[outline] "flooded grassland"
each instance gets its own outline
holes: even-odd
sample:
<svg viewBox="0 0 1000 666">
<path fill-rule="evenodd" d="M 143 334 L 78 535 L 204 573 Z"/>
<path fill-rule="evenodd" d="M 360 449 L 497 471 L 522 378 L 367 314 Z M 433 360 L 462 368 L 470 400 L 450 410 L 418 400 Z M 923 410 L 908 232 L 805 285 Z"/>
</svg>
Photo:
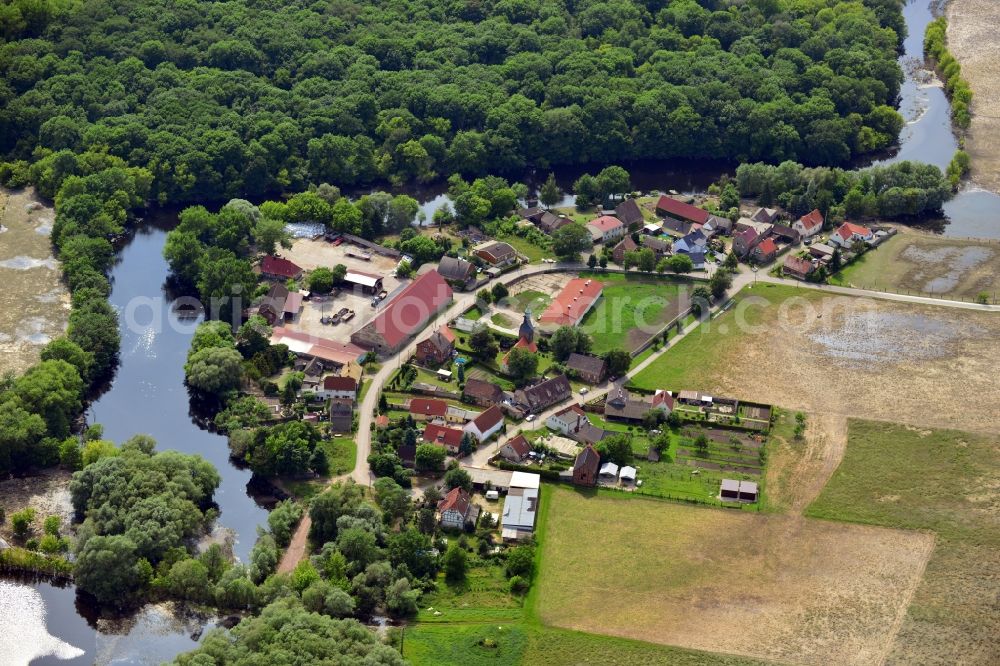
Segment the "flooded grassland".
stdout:
<svg viewBox="0 0 1000 666">
<path fill-rule="evenodd" d="M 42 346 L 65 330 L 69 309 L 69 295 L 60 279 L 59 265 L 53 255 L 49 236 L 55 212 L 42 203 L 30 189 L 15 191 L 0 189 L 0 312 L 5 313 L 0 319 L 0 372 L 12 371 L 21 372 L 36 362 Z"/>
</svg>

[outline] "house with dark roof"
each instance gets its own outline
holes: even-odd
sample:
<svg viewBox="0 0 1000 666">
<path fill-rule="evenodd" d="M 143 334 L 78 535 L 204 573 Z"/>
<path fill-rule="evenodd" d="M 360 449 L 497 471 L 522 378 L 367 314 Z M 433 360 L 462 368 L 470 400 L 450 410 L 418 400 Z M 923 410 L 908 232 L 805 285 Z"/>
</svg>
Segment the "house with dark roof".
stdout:
<svg viewBox="0 0 1000 666">
<path fill-rule="evenodd" d="M 708 220 L 710 214 L 705 210 L 684 202 L 678 200 L 666 195 L 662 195 L 659 199 L 656 205 L 656 212 L 664 217 L 684 222 L 704 225 Z"/>
<path fill-rule="evenodd" d="M 814 268 L 813 262 L 804 258 L 788 255 L 785 259 L 782 266 L 782 274 L 802 280 L 805 280 L 807 276 Z"/>
<path fill-rule="evenodd" d="M 671 244 L 662 238 L 648 235 L 642 235 L 640 238 L 642 246 L 652 249 L 657 256 L 661 257 L 667 254 L 671 248 Z"/>
<path fill-rule="evenodd" d="M 527 408 L 530 413 L 537 413 L 570 397 L 572 392 L 570 384 L 565 375 L 560 375 L 546 380 L 532 386 L 517 390 L 515 394 L 515 399 Z"/>
<path fill-rule="evenodd" d="M 748 227 L 734 234 L 732 249 L 738 257 L 746 257 L 752 249 L 756 246 L 760 239 L 759 235 L 755 229 Z"/>
<path fill-rule="evenodd" d="M 801 234 L 793 228 L 789 226 L 778 224 L 773 224 L 770 231 L 770 235 L 782 241 L 796 246 L 801 240 Z"/>
<path fill-rule="evenodd" d="M 445 419 L 448 409 L 448 404 L 443 400 L 427 398 L 411 398 L 409 404 L 409 412 L 414 419 L 418 421 L 432 420 L 438 418 Z"/>
<path fill-rule="evenodd" d="M 636 250 L 639 246 L 635 242 L 630 235 L 626 235 L 614 248 L 612 252 L 612 260 L 619 264 L 624 264 L 624 258 L 626 253 Z"/>
<path fill-rule="evenodd" d="M 257 268 L 257 272 L 265 279 L 279 280 L 298 279 L 302 277 L 303 269 L 289 260 L 272 255 L 268 255 L 263 258 Z"/>
<path fill-rule="evenodd" d="M 641 209 L 635 199 L 629 198 L 618 204 L 614 210 L 615 216 L 623 222 L 628 229 L 634 229 L 643 223 L 644 219 Z"/>
<path fill-rule="evenodd" d="M 697 252 L 703 253 L 707 243 L 707 239 L 703 233 L 699 230 L 695 230 L 673 243 L 673 252 L 676 254 L 691 254 Z"/>
<path fill-rule="evenodd" d="M 605 360 L 596 356 L 574 353 L 572 353 L 566 361 L 566 366 L 567 370 L 581 380 L 592 385 L 601 383 L 605 379 L 607 365 Z"/>
<path fill-rule="evenodd" d="M 423 442 L 444 447 L 451 454 L 458 454 L 464 433 L 462 430 L 430 423 L 425 426 L 422 436 Z"/>
<path fill-rule="evenodd" d="M 764 264 L 774 260 L 779 249 L 773 239 L 769 237 L 760 242 L 750 251 L 749 258 L 758 264 Z"/>
<path fill-rule="evenodd" d="M 539 218 L 536 223 L 539 229 L 544 233 L 550 235 L 560 228 L 569 224 L 573 221 L 563 215 L 559 215 L 546 211 Z"/>
<path fill-rule="evenodd" d="M 469 493 L 460 487 L 455 487 L 438 503 L 437 509 L 439 513 L 441 527 L 455 529 L 462 529 L 466 523 L 473 523 L 478 516 L 479 509 L 471 500 Z"/>
<path fill-rule="evenodd" d="M 258 312 L 272 327 L 275 323 L 292 320 L 302 310 L 303 296 L 297 292 L 291 292 L 281 283 L 274 283 L 258 307 Z"/>
<path fill-rule="evenodd" d="M 503 399 L 504 393 L 502 388 L 498 385 L 490 382 L 475 378 L 468 378 L 463 388 L 462 401 L 485 407 L 500 403 Z"/>
<path fill-rule="evenodd" d="M 446 325 L 442 325 L 439 329 L 435 330 L 429 337 L 421 341 L 417 345 L 415 353 L 418 363 L 425 365 L 442 365 L 451 359 L 455 348 L 455 335 Z"/>
<path fill-rule="evenodd" d="M 518 463 L 524 460 L 533 449 L 530 444 L 523 435 L 520 434 L 509 440 L 500 448 L 499 455 L 506 460 L 513 463 Z"/>
<path fill-rule="evenodd" d="M 504 425 L 504 419 L 502 411 L 498 405 L 493 405 L 465 425 L 464 432 L 473 436 L 477 441 L 481 443 L 487 440 L 502 429 Z"/>
<path fill-rule="evenodd" d="M 335 432 L 344 433 L 352 432 L 353 426 L 353 398 L 335 398 L 330 401 L 330 414 L 331 430 Z"/>
<path fill-rule="evenodd" d="M 517 251 L 508 243 L 500 242 L 490 242 L 474 250 L 474 254 L 481 259 L 492 266 L 500 268 L 516 263 L 518 259 Z"/>
<path fill-rule="evenodd" d="M 587 444 L 576 457 L 573 468 L 572 477 L 572 481 L 574 485 L 591 486 L 596 485 L 598 473 L 600 468 L 600 456 L 594 448 L 592 444 Z"/>
<path fill-rule="evenodd" d="M 416 445 L 408 445 L 404 443 L 397 447 L 396 451 L 402 463 L 403 467 L 411 469 L 415 468 L 415 461 Z"/>
<path fill-rule="evenodd" d="M 395 297 L 368 323 L 351 335 L 351 340 L 354 344 L 371 348 L 380 353 L 396 353 L 437 314 L 451 302 L 453 294 L 452 290 L 438 272 L 432 270 L 416 278 Z"/>
<path fill-rule="evenodd" d="M 632 394 L 621 386 L 610 390 L 606 398 L 604 414 L 606 418 L 619 420 L 634 421 L 642 421 L 647 413 L 654 410 L 662 411 L 666 415 L 672 411 L 674 403 L 672 396 L 664 391 L 659 391 L 653 396 L 644 396 L 637 394 Z"/>
<path fill-rule="evenodd" d="M 792 228 L 799 232 L 803 238 L 809 238 L 819 233 L 822 229 L 824 222 L 823 214 L 818 209 L 814 209 L 813 211 L 801 217 L 792 224 Z"/>
<path fill-rule="evenodd" d="M 769 224 L 773 224 L 776 220 L 778 216 L 778 210 L 771 208 L 766 208 L 762 207 L 757 209 L 751 217 L 752 220 Z"/>
<path fill-rule="evenodd" d="M 459 258 L 444 256 L 440 261 L 437 270 L 442 277 L 451 284 L 463 289 L 467 288 L 468 284 L 474 277 L 476 273 L 474 264 Z"/>
</svg>

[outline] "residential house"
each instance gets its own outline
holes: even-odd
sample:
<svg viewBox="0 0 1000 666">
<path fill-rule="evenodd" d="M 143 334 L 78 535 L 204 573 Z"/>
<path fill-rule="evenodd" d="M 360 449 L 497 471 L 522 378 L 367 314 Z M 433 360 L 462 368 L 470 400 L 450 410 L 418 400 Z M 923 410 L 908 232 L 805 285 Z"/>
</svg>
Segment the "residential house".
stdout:
<svg viewBox="0 0 1000 666">
<path fill-rule="evenodd" d="M 335 398 L 330 401 L 330 412 L 331 430 L 340 433 L 348 433 L 352 431 L 353 427 L 353 409 L 354 399 L 353 398 Z"/>
<path fill-rule="evenodd" d="M 772 238 L 766 238 L 756 245 L 750 252 L 749 256 L 752 261 L 758 264 L 766 264 L 773 260 L 776 256 L 778 251 L 778 247 Z"/>
<path fill-rule="evenodd" d="M 350 269 L 345 273 L 344 282 L 363 294 L 370 295 L 376 294 L 382 291 L 383 281 L 381 276 L 356 270 Z"/>
<path fill-rule="evenodd" d="M 636 228 L 643 223 L 644 219 L 641 209 L 635 199 L 629 198 L 618 204 L 614 210 L 615 216 L 623 222 L 627 230 Z"/>
<path fill-rule="evenodd" d="M 435 330 L 429 337 L 421 341 L 417 345 L 415 353 L 418 363 L 425 365 L 442 365 L 451 359 L 455 348 L 455 335 L 446 325 L 442 325 L 439 329 Z"/>
<path fill-rule="evenodd" d="M 760 239 L 755 229 L 748 227 L 734 234 L 732 248 L 738 257 L 746 257 L 757 244 Z"/>
<path fill-rule="evenodd" d="M 625 235 L 626 229 L 625 225 L 618 219 L 612 216 L 607 215 L 603 215 L 588 222 L 587 227 L 594 243 L 605 243 L 620 238 Z"/>
<path fill-rule="evenodd" d="M 504 501 L 503 512 L 501 519 L 501 536 L 504 541 L 519 541 L 530 537 L 533 532 L 538 507 L 539 489 L 537 485 L 533 487 L 522 487 L 515 484 L 516 471 L 512 476 L 511 486 Z M 538 475 L 525 475 L 530 476 L 538 477 Z"/>
<path fill-rule="evenodd" d="M 476 274 L 475 266 L 471 263 L 463 259 L 445 256 L 440 259 L 437 271 L 445 280 L 451 284 L 463 289 L 468 287 L 470 283 Z"/>
<path fill-rule="evenodd" d="M 448 404 L 443 400 L 424 398 L 411 398 L 409 405 L 409 412 L 415 421 L 424 421 L 436 419 L 444 419 L 448 410 Z"/>
<path fill-rule="evenodd" d="M 807 275 L 814 270 L 814 266 L 813 262 L 807 259 L 791 255 L 785 258 L 782 267 L 782 274 L 805 281 Z"/>
<path fill-rule="evenodd" d="M 297 292 L 290 292 L 282 283 L 274 283 L 258 307 L 258 312 L 267 322 L 271 327 L 277 323 L 291 320 L 298 315 L 302 308 L 303 296 Z"/>
<path fill-rule="evenodd" d="M 558 215 L 547 211 L 542 214 L 537 222 L 538 229 L 547 235 L 551 235 L 557 230 L 573 222 L 564 215 Z"/>
<path fill-rule="evenodd" d="M 740 232 L 748 228 L 753 228 L 756 232 L 758 237 L 762 239 L 770 233 L 773 224 L 759 221 L 749 218 L 742 217 L 733 226 L 734 232 Z"/>
<path fill-rule="evenodd" d="M 824 263 L 829 262 L 832 258 L 836 250 L 829 245 L 821 243 L 817 243 L 809 246 L 809 254 Z"/>
<path fill-rule="evenodd" d="M 773 224 L 776 220 L 778 216 L 778 210 L 771 208 L 764 208 L 762 207 L 757 209 L 751 217 L 752 220 L 768 224 Z"/>
<path fill-rule="evenodd" d="M 695 230 L 673 243 L 673 254 L 690 254 L 698 252 L 703 254 L 708 240 L 701 230 Z"/>
<path fill-rule="evenodd" d="M 538 202 L 528 202 L 536 204 L 528 207 L 518 208 L 516 212 L 518 216 L 533 223 L 537 223 L 541 216 L 545 211 L 545 209 L 537 205 Z"/>
<path fill-rule="evenodd" d="M 562 290 L 551 302 L 539 319 L 540 323 L 554 329 L 564 325 L 575 326 L 579 324 L 601 296 L 603 289 L 603 284 L 596 280 L 581 278 L 575 278 L 568 281 Z"/>
<path fill-rule="evenodd" d="M 612 252 L 612 259 L 619 264 L 624 264 L 624 258 L 626 253 L 636 250 L 639 246 L 635 242 L 630 235 L 626 235 L 614 248 Z"/>
<path fill-rule="evenodd" d="M 348 399 L 353 402 L 356 398 L 358 389 L 358 384 L 357 380 L 349 376 L 328 376 L 323 379 L 322 386 L 315 391 L 315 395 L 319 398 L 324 400 L 329 399 Z"/>
<path fill-rule="evenodd" d="M 460 487 L 455 487 L 438 503 L 438 509 L 441 527 L 453 529 L 463 529 L 466 523 L 473 523 L 478 516 L 479 509 L 471 500 L 469 493 Z"/>
<path fill-rule="evenodd" d="M 297 280 L 303 276 L 303 269 L 289 260 L 271 255 L 264 257 L 256 268 L 256 271 L 265 279 L 285 281 L 290 279 Z"/>
<path fill-rule="evenodd" d="M 449 454 L 456 455 L 459 453 L 464 433 L 461 429 L 428 423 L 425 427 L 422 436 L 423 442 L 444 447 Z"/>
<path fill-rule="evenodd" d="M 662 238 L 656 236 L 644 235 L 640 237 L 642 246 L 647 247 L 653 250 L 657 257 L 661 257 L 669 253 L 672 245 Z"/>
<path fill-rule="evenodd" d="M 733 227 L 733 222 L 729 219 L 722 216 L 710 215 L 707 223 L 702 228 L 702 230 L 706 235 L 711 236 L 717 234 L 726 234 L 730 233 Z"/>
<path fill-rule="evenodd" d="M 816 235 L 821 231 L 824 223 L 824 219 L 819 209 L 815 209 L 807 214 L 802 216 L 791 225 L 803 238 L 808 238 Z"/>
<path fill-rule="evenodd" d="M 792 227 L 779 224 L 773 224 L 770 233 L 771 237 L 776 238 L 792 245 L 797 245 L 801 240 L 801 234 Z"/>
<path fill-rule="evenodd" d="M 874 234 L 869 228 L 849 222 L 845 222 L 834 232 L 830 235 L 829 242 L 842 248 L 849 248 L 857 241 L 869 242 L 874 239 Z"/>
<path fill-rule="evenodd" d="M 612 389 L 607 395 L 605 402 L 604 418 L 634 421 L 642 421 L 647 413 L 653 408 L 652 400 L 637 394 L 632 394 L 619 385 L 616 389 Z"/>
<path fill-rule="evenodd" d="M 481 443 L 487 440 L 493 435 L 501 430 L 504 425 L 504 419 L 503 414 L 499 406 L 493 405 L 484 411 L 471 421 L 465 425 L 464 432 L 472 435 L 477 441 Z"/>
<path fill-rule="evenodd" d="M 503 242 L 491 242 L 478 247 L 474 250 L 474 254 L 492 266 L 500 268 L 517 263 L 518 259 L 518 255 L 516 251 L 510 244 Z"/>
<path fill-rule="evenodd" d="M 666 218 L 686 223 L 693 224 L 703 225 L 708 222 L 710 213 L 700 208 L 665 195 L 661 195 L 656 205 L 656 212 Z"/>
<path fill-rule="evenodd" d="M 520 434 L 509 440 L 500 448 L 499 455 L 506 460 L 513 463 L 519 463 L 525 459 L 532 450 L 532 448 L 530 444 L 523 435 Z"/>
<path fill-rule="evenodd" d="M 593 385 L 601 383 L 605 379 L 607 365 L 604 359 L 590 355 L 572 353 L 567 360 L 566 364 L 566 368 L 582 381 Z"/>
<path fill-rule="evenodd" d="M 486 381 L 474 378 L 468 378 L 463 388 L 462 401 L 485 407 L 500 403 L 503 399 L 504 394 L 502 388 L 496 384 Z"/>
<path fill-rule="evenodd" d="M 545 425 L 549 428 L 558 432 L 564 435 L 568 435 L 580 427 L 583 422 L 590 423 L 582 408 L 574 404 L 548 417 Z"/>
<path fill-rule="evenodd" d="M 452 290 L 437 271 L 431 270 L 412 281 L 395 297 L 368 323 L 351 335 L 351 342 L 357 345 L 370 347 L 381 353 L 396 353 L 437 314 L 451 302 L 453 294 Z"/>
<path fill-rule="evenodd" d="M 515 394 L 515 399 L 526 407 L 530 413 L 537 413 L 570 397 L 572 392 L 570 384 L 565 375 L 560 375 L 546 380 L 532 386 L 517 390 Z"/>
<path fill-rule="evenodd" d="M 594 448 L 592 444 L 587 444 L 576 457 L 573 468 L 572 475 L 572 481 L 574 485 L 591 486 L 596 485 L 598 472 L 600 468 L 600 456 Z"/>
</svg>

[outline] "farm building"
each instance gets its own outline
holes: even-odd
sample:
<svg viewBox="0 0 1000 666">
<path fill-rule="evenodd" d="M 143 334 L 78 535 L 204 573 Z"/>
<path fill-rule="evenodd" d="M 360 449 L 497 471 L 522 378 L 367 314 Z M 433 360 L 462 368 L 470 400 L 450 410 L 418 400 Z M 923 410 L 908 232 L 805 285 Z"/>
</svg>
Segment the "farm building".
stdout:
<svg viewBox="0 0 1000 666">
<path fill-rule="evenodd" d="M 710 215 L 708 211 L 665 195 L 661 195 L 656 205 L 656 212 L 661 215 L 667 218 L 686 223 L 691 223 L 703 225 L 708 221 Z"/>
<path fill-rule="evenodd" d="M 515 249 L 507 243 L 501 242 L 491 242 L 475 249 L 474 254 L 490 265 L 498 268 L 514 264 L 518 259 L 518 255 Z"/>
<path fill-rule="evenodd" d="M 358 363 L 365 354 L 365 350 L 351 343 L 343 343 L 321 338 L 283 327 L 274 327 L 271 332 L 270 342 L 272 345 L 283 344 L 287 346 L 291 352 L 301 357 L 318 360 L 343 366 L 352 363 Z"/>
<path fill-rule="evenodd" d="M 351 340 L 354 344 L 373 348 L 376 352 L 387 353 L 397 353 L 409 339 L 423 328 L 431 318 L 441 311 L 451 301 L 453 294 L 452 290 L 438 272 L 432 270 L 420 276 L 408 285 L 379 312 L 373 320 L 351 335 Z"/>
<path fill-rule="evenodd" d="M 617 464 L 609 461 L 601 465 L 598 476 L 601 481 L 612 481 L 617 479 L 618 477 L 619 468 Z"/>
<path fill-rule="evenodd" d="M 582 381 L 592 384 L 598 384 L 605 379 L 607 365 L 604 359 L 594 356 L 575 353 L 571 353 L 566 363 L 566 368 L 573 373 Z"/>
<path fill-rule="evenodd" d="M 771 208 L 762 208 L 757 209 L 751 217 L 752 220 L 759 222 L 770 224 L 774 223 L 778 216 L 778 210 Z"/>
<path fill-rule="evenodd" d="M 633 484 L 636 480 L 637 471 L 635 467 L 629 466 L 623 466 L 619 472 L 619 480 L 625 484 Z"/>
<path fill-rule="evenodd" d="M 804 280 L 809 273 L 813 270 L 813 264 L 810 260 L 790 255 L 783 260 L 782 273 L 788 276 Z"/>
<path fill-rule="evenodd" d="M 636 250 L 639 246 L 635 242 L 630 235 L 626 235 L 614 248 L 612 252 L 612 259 L 619 264 L 624 264 L 624 258 L 626 253 Z"/>
<path fill-rule="evenodd" d="M 364 293 L 369 295 L 376 294 L 382 290 L 382 286 L 383 280 L 381 276 L 354 270 L 347 270 L 343 281 Z"/>
<path fill-rule="evenodd" d="M 618 204 L 614 210 L 616 217 L 622 221 L 627 228 L 632 229 L 643 223 L 644 218 L 641 210 L 635 199 L 629 198 Z"/>
<path fill-rule="evenodd" d="M 471 263 L 462 259 L 445 256 L 440 261 L 437 270 L 446 281 L 465 287 L 470 280 L 476 275 L 475 266 Z"/>
<path fill-rule="evenodd" d="M 758 487 L 756 483 L 751 481 L 727 479 L 723 479 L 721 483 L 720 492 L 720 498 L 724 501 L 732 501 L 755 502 L 758 500 Z"/>
<path fill-rule="evenodd" d="M 549 328 L 557 328 L 561 326 L 577 326 L 596 303 L 603 291 L 603 284 L 596 280 L 581 278 L 575 278 L 570 280 L 553 300 L 539 318 L 539 322 Z"/>
<path fill-rule="evenodd" d="M 262 277 L 266 279 L 283 281 L 291 279 L 296 280 L 302 277 L 303 269 L 289 260 L 271 255 L 268 255 L 263 258 L 255 270 Z"/>
<path fill-rule="evenodd" d="M 274 283 L 258 307 L 258 313 L 272 326 L 278 322 L 290 321 L 302 311 L 303 296 L 297 292 L 290 292 L 283 284 Z"/>
<path fill-rule="evenodd" d="M 462 397 L 463 401 L 485 407 L 497 404 L 502 401 L 504 394 L 503 389 L 496 384 L 476 378 L 468 378 L 463 389 Z"/>
</svg>

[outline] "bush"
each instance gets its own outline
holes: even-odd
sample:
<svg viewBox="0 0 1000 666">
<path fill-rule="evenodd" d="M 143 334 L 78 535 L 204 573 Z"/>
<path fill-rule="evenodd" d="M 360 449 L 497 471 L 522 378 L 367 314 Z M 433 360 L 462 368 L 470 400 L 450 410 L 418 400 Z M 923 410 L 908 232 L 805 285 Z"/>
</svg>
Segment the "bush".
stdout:
<svg viewBox="0 0 1000 666">
<path fill-rule="evenodd" d="M 15 537 L 23 540 L 28 536 L 31 530 L 31 525 L 36 516 L 36 511 L 33 507 L 28 507 L 11 515 L 11 519 L 12 529 Z"/>
</svg>

